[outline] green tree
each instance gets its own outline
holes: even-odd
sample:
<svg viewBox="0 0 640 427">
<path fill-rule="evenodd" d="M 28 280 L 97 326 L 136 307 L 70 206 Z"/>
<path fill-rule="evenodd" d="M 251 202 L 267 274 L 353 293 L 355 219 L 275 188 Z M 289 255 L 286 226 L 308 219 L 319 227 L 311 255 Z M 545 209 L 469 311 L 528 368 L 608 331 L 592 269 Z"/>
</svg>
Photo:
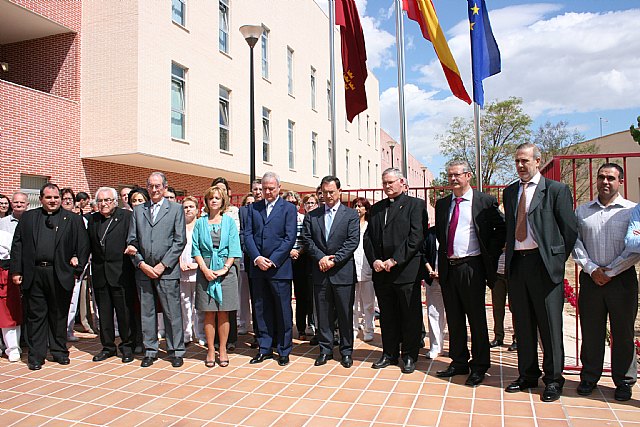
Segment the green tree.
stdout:
<svg viewBox="0 0 640 427">
<path fill-rule="evenodd" d="M 632 124 L 630 127 L 630 132 L 632 136 L 633 139 L 639 144 L 640 144 L 640 116 L 638 116 L 637 119 L 638 126 L 637 130 Z"/>
<path fill-rule="evenodd" d="M 531 117 L 524 112 L 522 106 L 523 102 L 521 98 L 512 97 L 503 101 L 495 101 L 486 105 L 480 119 L 481 139 L 482 175 L 483 183 L 487 185 L 504 183 L 514 177 L 513 156 L 516 146 L 521 143 L 529 141 L 531 136 L 530 126 L 532 122 Z M 445 134 L 438 137 L 443 155 L 449 160 L 465 160 L 470 164 L 472 171 L 476 176 L 475 165 L 476 160 L 474 127 L 473 120 L 456 117 Z"/>
</svg>

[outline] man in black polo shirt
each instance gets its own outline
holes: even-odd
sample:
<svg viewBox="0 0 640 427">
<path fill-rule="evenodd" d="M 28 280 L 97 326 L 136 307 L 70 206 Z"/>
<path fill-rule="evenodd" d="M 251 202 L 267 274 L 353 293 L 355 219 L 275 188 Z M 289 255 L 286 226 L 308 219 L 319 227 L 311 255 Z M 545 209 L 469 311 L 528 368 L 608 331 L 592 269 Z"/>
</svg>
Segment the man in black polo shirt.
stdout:
<svg viewBox="0 0 640 427">
<path fill-rule="evenodd" d="M 44 362 L 48 346 L 54 361 L 64 365 L 69 364 L 69 353 L 66 346 L 67 329 L 66 323 L 75 277 L 81 274 L 87 261 L 89 252 L 87 236 L 81 216 L 60 209 L 61 204 L 60 191 L 57 185 L 48 182 L 40 189 L 40 200 L 42 207 L 24 213 L 15 231 L 11 252 L 10 272 L 14 284 L 22 286 L 26 309 L 25 322 L 27 326 L 28 366 L 30 370 L 39 370 Z"/>
</svg>

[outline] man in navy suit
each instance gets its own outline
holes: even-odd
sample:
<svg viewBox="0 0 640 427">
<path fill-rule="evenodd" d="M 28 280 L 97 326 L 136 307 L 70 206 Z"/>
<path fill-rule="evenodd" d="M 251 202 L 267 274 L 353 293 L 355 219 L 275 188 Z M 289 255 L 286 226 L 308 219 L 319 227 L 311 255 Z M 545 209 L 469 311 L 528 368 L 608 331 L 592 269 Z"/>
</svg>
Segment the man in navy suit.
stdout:
<svg viewBox="0 0 640 427">
<path fill-rule="evenodd" d="M 341 365 L 349 369 L 352 365 L 353 339 L 353 311 L 356 276 L 353 253 L 357 249 L 360 237 L 359 216 L 355 210 L 347 207 L 340 202 L 340 180 L 334 176 L 326 176 L 320 181 L 325 204 L 309 213 L 304 219 L 304 240 L 312 261 L 312 277 L 315 305 L 317 309 L 320 353 L 315 362 L 316 366 L 324 365 L 328 360 L 333 358 L 333 332 L 336 315 L 340 334 L 340 352 L 342 356 Z"/>
<path fill-rule="evenodd" d="M 266 172 L 262 179 L 264 200 L 252 204 L 249 208 L 243 232 L 245 249 L 250 261 L 248 273 L 252 281 L 254 305 L 257 323 L 259 353 L 249 362 L 255 364 L 274 357 L 271 349 L 274 343 L 277 343 L 278 363 L 282 367 L 289 363 L 289 357 L 292 347 L 292 326 L 291 283 L 293 276 L 291 260 L 289 254 L 296 240 L 297 216 L 296 207 L 279 197 L 280 181 L 278 175 L 272 172 Z"/>
</svg>

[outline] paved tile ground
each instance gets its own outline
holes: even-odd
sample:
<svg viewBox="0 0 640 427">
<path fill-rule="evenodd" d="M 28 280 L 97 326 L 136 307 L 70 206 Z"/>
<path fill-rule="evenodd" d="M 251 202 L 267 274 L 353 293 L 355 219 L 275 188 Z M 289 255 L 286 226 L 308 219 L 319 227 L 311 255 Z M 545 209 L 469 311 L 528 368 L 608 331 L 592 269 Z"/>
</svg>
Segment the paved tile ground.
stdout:
<svg viewBox="0 0 640 427">
<path fill-rule="evenodd" d="M 251 426 L 398 426 L 568 426 L 640 425 L 640 386 L 634 386 L 634 398 L 625 404 L 613 400 L 614 385 L 609 377 L 603 378 L 593 395 L 587 398 L 577 396 L 575 389 L 579 380 L 578 375 L 568 375 L 563 396 L 559 402 L 545 403 L 540 401 L 541 388 L 529 393 L 506 394 L 502 389 L 517 376 L 515 354 L 507 351 L 506 347 L 492 349 L 492 366 L 483 385 L 474 389 L 463 385 L 465 377 L 459 376 L 449 380 L 437 379 L 434 371 L 446 368 L 449 358 L 428 360 L 421 356 L 415 374 L 403 375 L 397 366 L 376 371 L 369 367 L 380 355 L 380 337 L 377 330 L 376 339 L 370 344 L 357 339 L 353 368 L 345 369 L 335 360 L 322 367 L 313 367 L 318 348 L 296 341 L 289 366 L 282 368 L 273 360 L 250 366 L 249 361 L 254 352 L 241 342 L 228 367 L 208 369 L 204 366 L 205 350 L 197 345 L 189 345 L 183 368 L 174 369 L 167 360 L 160 360 L 147 369 L 139 366 L 139 357 L 132 364 L 122 364 L 117 357 L 98 363 L 91 362 L 92 355 L 101 350 L 98 338 L 84 338 L 71 347 L 71 364 L 64 367 L 48 360 L 41 371 L 29 371 L 25 363 L 9 363 L 5 357 L 0 362 L 0 422 L 2 426 L 90 426 L 103 425 L 128 427 L 154 425 L 191 426 L 216 425 Z"/>
</svg>

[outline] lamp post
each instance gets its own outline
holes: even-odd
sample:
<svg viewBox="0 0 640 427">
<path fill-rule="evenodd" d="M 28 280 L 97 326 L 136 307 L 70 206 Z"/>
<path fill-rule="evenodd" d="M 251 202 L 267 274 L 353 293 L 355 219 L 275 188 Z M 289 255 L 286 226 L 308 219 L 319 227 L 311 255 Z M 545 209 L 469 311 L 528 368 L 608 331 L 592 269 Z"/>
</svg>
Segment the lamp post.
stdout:
<svg viewBox="0 0 640 427">
<path fill-rule="evenodd" d="M 263 27 L 259 25 L 244 25 L 238 28 L 248 44 L 250 48 L 250 183 L 250 187 L 255 179 L 256 169 L 255 116 L 254 81 L 254 59 L 253 50 L 263 31 Z"/>
<path fill-rule="evenodd" d="M 396 142 L 392 140 L 391 140 L 389 141 L 388 142 L 388 146 L 390 147 L 391 155 L 391 167 L 394 168 L 394 155 L 393 153 Z"/>
<path fill-rule="evenodd" d="M 423 175 L 423 187 L 427 188 L 426 187 L 426 174 L 427 168 L 426 166 L 422 166 L 421 168 Z"/>
</svg>

